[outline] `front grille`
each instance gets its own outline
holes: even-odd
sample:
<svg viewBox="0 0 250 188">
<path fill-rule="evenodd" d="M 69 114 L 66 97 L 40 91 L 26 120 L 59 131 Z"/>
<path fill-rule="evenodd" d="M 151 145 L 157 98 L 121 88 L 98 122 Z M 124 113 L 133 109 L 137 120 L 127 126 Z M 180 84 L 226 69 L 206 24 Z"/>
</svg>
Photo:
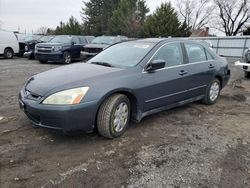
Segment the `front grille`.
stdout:
<svg viewBox="0 0 250 188">
<path fill-rule="evenodd" d="M 40 100 L 42 96 L 41 96 L 30 91 L 26 89 L 25 90 L 24 92 L 25 96 L 24 97 L 28 99 L 36 101 Z"/>
<path fill-rule="evenodd" d="M 100 48 L 84 48 L 84 52 L 85 51 L 89 53 L 98 53 L 102 51 L 104 49 Z"/>
<path fill-rule="evenodd" d="M 49 53 L 52 52 L 52 47 L 42 47 L 38 46 L 37 49 L 38 53 L 39 52 Z"/>
</svg>

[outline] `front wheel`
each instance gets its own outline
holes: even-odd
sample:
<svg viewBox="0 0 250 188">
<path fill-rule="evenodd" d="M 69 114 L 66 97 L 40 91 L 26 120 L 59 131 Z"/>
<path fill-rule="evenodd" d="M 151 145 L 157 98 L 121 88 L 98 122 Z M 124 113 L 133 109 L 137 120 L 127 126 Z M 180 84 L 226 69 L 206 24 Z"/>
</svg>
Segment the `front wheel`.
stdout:
<svg viewBox="0 0 250 188">
<path fill-rule="evenodd" d="M 214 79 L 208 86 L 206 90 L 205 96 L 203 100 L 202 101 L 203 103 L 208 105 L 212 105 L 216 103 L 220 95 L 221 88 L 221 84 L 219 80 L 218 79 Z"/>
<path fill-rule="evenodd" d="M 8 48 L 4 50 L 4 58 L 8 59 L 12 59 L 14 55 L 14 53 L 12 49 Z"/>
<path fill-rule="evenodd" d="M 128 126 L 130 119 L 130 102 L 128 98 L 125 95 L 121 94 L 115 94 L 108 98 L 101 106 L 97 116 L 97 126 L 99 133 L 103 136 L 107 138 L 115 138 L 119 137 L 124 134 Z"/>
<path fill-rule="evenodd" d="M 68 51 L 65 51 L 63 54 L 63 62 L 66 64 L 70 64 L 72 60 L 71 55 Z"/>
</svg>

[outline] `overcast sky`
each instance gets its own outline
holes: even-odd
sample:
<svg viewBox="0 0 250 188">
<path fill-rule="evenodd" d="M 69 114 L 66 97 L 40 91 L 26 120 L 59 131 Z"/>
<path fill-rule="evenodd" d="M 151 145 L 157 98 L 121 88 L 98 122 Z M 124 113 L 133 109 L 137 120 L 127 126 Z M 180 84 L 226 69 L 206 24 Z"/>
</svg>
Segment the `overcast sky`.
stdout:
<svg viewBox="0 0 250 188">
<path fill-rule="evenodd" d="M 0 15 L 1 27 L 6 30 L 25 32 L 29 33 L 36 32 L 38 28 L 42 26 L 46 26 L 51 28 L 55 28 L 59 23 L 60 21 L 67 22 L 70 16 L 74 16 L 76 18 L 81 22 L 80 12 L 83 5 L 83 0 L 23 0 L 25 1 L 17 0 L 0 0 Z M 161 4 L 161 2 L 165 2 L 168 0 L 146 0 L 147 4 L 151 11 L 151 12 L 155 10 L 155 8 Z"/>
</svg>

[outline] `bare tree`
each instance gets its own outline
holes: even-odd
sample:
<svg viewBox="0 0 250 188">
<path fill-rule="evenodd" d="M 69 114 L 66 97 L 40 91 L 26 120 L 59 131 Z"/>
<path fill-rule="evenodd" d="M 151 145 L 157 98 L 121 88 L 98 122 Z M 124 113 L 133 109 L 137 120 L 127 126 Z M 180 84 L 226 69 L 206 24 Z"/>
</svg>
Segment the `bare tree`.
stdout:
<svg viewBox="0 0 250 188">
<path fill-rule="evenodd" d="M 214 9 L 214 5 L 213 4 L 212 5 L 210 0 L 177 0 L 176 6 L 179 13 L 179 15 L 182 20 L 186 22 L 187 26 L 191 28 L 192 29 L 200 29 L 205 26 L 208 25 L 209 21 Z"/>
<path fill-rule="evenodd" d="M 218 26 L 215 28 L 223 32 L 228 36 L 234 36 L 242 32 L 243 30 L 244 25 L 250 20 L 250 1 L 248 0 L 214 0 L 215 3 L 218 9 L 217 12 L 217 20 L 219 17 Z"/>
<path fill-rule="evenodd" d="M 38 28 L 36 33 L 38 34 L 45 35 L 47 34 L 48 28 L 49 27 L 43 26 L 39 28 Z"/>
</svg>

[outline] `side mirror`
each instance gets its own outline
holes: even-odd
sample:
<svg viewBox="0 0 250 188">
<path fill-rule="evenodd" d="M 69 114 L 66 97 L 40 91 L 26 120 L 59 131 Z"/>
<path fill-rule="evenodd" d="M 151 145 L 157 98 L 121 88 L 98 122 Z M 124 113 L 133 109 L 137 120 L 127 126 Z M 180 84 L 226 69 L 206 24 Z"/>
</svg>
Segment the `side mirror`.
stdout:
<svg viewBox="0 0 250 188">
<path fill-rule="evenodd" d="M 164 60 L 154 60 L 148 64 L 145 69 L 147 72 L 152 72 L 156 70 L 164 68 L 166 64 L 166 61 Z"/>
<path fill-rule="evenodd" d="M 75 45 L 75 42 L 72 41 L 71 44 L 72 46 Z"/>
</svg>

